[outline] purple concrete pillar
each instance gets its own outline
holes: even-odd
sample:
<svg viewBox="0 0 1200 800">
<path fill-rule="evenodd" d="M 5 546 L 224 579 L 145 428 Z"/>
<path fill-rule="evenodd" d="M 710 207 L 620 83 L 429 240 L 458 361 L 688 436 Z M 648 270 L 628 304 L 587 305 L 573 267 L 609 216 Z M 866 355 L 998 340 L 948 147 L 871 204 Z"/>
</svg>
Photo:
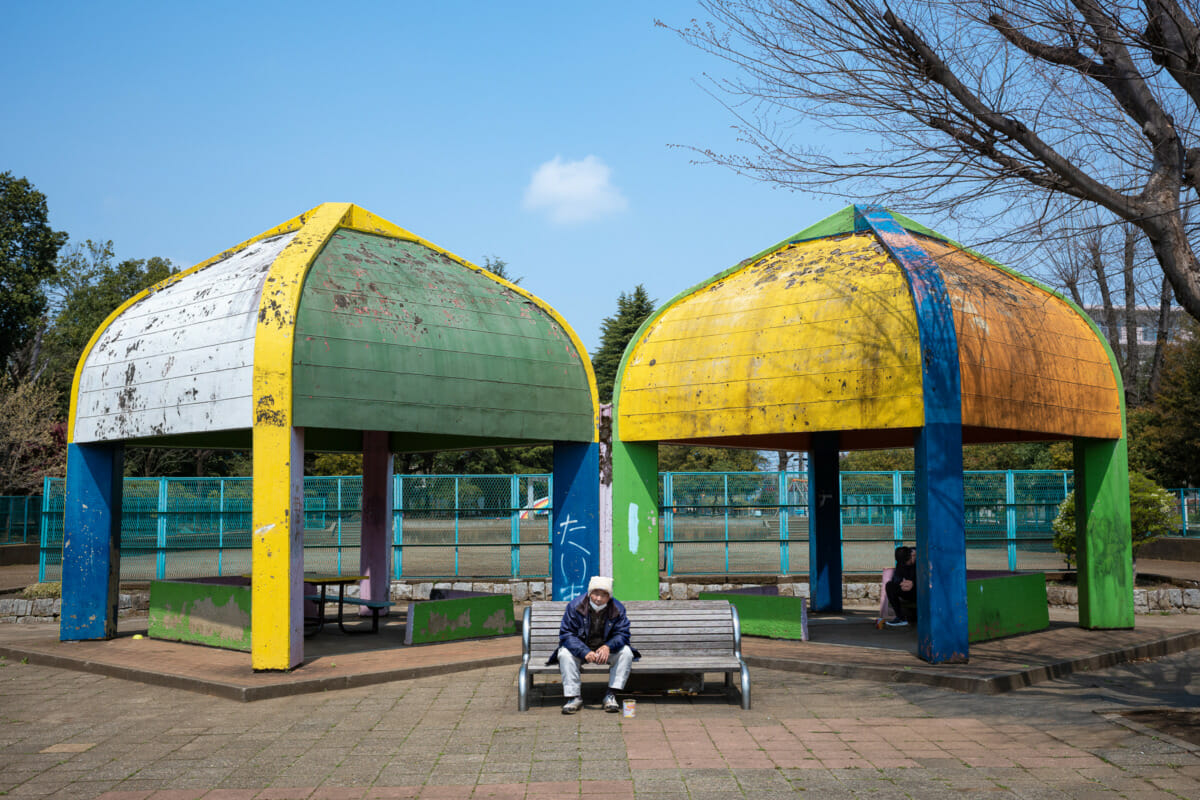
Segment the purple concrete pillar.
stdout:
<svg viewBox="0 0 1200 800">
<path fill-rule="evenodd" d="M 384 601 L 388 599 L 390 580 L 393 457 L 390 451 L 388 433 L 381 431 L 363 431 L 363 473 L 360 572 L 365 578 L 360 585 L 360 596 L 365 599 Z M 360 606 L 360 615 L 369 615 L 371 610 Z"/>
</svg>

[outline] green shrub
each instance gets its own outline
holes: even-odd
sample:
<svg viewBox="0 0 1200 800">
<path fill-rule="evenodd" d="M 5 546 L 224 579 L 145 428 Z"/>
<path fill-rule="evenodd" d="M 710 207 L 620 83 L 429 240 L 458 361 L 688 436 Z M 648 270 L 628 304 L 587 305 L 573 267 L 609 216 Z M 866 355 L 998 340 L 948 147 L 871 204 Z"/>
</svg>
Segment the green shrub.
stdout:
<svg viewBox="0 0 1200 800">
<path fill-rule="evenodd" d="M 19 595 L 25 599 L 46 599 L 44 598 L 56 599 L 61 597 L 61 582 L 47 582 L 43 583 L 36 583 L 26 587 Z"/>
<path fill-rule="evenodd" d="M 1158 538 L 1179 532 L 1182 520 L 1176 511 L 1175 499 L 1171 494 L 1140 473 L 1131 473 L 1129 482 L 1132 549 L 1134 561 L 1141 546 Z M 1075 499 L 1073 490 L 1059 506 L 1058 515 L 1052 524 L 1054 548 L 1064 555 L 1068 569 L 1072 567 L 1076 554 Z"/>
</svg>

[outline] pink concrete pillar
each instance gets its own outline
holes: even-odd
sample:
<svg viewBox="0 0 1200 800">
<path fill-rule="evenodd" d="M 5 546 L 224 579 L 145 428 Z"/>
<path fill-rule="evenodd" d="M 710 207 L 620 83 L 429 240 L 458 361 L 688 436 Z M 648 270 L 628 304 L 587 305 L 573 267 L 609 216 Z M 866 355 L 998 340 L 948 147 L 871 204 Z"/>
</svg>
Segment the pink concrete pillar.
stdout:
<svg viewBox="0 0 1200 800">
<path fill-rule="evenodd" d="M 390 581 L 393 466 L 393 457 L 389 449 L 389 433 L 380 431 L 363 431 L 363 473 L 360 571 L 365 578 L 360 585 L 360 597 L 383 602 L 388 599 Z M 360 606 L 360 615 L 370 615 L 371 610 Z"/>
</svg>

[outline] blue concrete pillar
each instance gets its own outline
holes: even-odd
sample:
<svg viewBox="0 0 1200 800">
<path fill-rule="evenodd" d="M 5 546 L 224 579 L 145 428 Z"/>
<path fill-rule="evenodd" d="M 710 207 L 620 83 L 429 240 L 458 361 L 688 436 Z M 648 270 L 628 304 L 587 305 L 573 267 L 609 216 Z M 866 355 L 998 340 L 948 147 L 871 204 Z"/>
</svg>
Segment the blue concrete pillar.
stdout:
<svg viewBox="0 0 1200 800">
<path fill-rule="evenodd" d="M 123 472 L 123 448 L 119 445 L 85 445 L 69 444 L 66 485 L 60 637 L 62 641 L 108 639 L 116 636 L 120 565 L 120 539 Z"/>
<path fill-rule="evenodd" d="M 569 600 L 584 592 L 591 577 L 599 573 L 599 443 L 555 442 L 553 458 L 553 506 L 551 560 L 552 597 L 556 600 Z"/>
<path fill-rule="evenodd" d="M 918 633 L 918 656 L 931 663 L 964 662 L 968 660 L 968 636 L 965 549 L 965 512 L 964 505 L 961 424 L 928 423 L 917 431 L 914 454 L 915 463 L 916 545 Z"/>
<path fill-rule="evenodd" d="M 386 601 L 389 596 L 392 510 L 393 458 L 389 448 L 389 434 L 385 431 L 363 431 L 363 444 L 362 520 L 360 547 L 360 573 L 366 577 L 360 584 L 360 597 L 376 601 Z M 373 612 L 365 607 L 359 607 L 359 616 L 368 616 Z"/>
<path fill-rule="evenodd" d="M 856 228 L 871 229 L 904 272 L 913 302 L 921 349 L 922 384 L 925 424 L 915 435 L 915 462 L 917 542 L 918 655 L 931 663 L 967 661 L 968 641 L 965 569 L 965 520 L 962 467 L 962 393 L 956 329 L 952 304 L 939 268 L 913 236 L 884 209 L 856 207 Z"/>
<path fill-rule="evenodd" d="M 808 461 L 809 483 L 808 519 L 809 523 L 809 571 L 810 605 L 814 612 L 838 612 L 842 610 L 842 575 L 841 520 L 839 476 L 839 434 L 835 432 L 812 433 L 812 443 Z"/>
</svg>

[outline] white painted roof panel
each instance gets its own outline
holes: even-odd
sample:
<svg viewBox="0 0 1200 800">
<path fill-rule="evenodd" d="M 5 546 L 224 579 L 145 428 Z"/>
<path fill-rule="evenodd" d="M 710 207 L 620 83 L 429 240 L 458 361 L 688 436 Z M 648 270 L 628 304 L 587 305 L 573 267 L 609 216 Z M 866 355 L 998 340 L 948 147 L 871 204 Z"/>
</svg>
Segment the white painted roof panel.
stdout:
<svg viewBox="0 0 1200 800">
<path fill-rule="evenodd" d="M 271 265 L 295 235 L 290 233 L 255 243 L 229 257 L 189 275 L 131 305 L 103 332 L 88 356 L 80 376 L 74 438 L 79 443 L 250 428 L 252 424 L 252 390 L 254 339 L 262 287 Z"/>
</svg>

